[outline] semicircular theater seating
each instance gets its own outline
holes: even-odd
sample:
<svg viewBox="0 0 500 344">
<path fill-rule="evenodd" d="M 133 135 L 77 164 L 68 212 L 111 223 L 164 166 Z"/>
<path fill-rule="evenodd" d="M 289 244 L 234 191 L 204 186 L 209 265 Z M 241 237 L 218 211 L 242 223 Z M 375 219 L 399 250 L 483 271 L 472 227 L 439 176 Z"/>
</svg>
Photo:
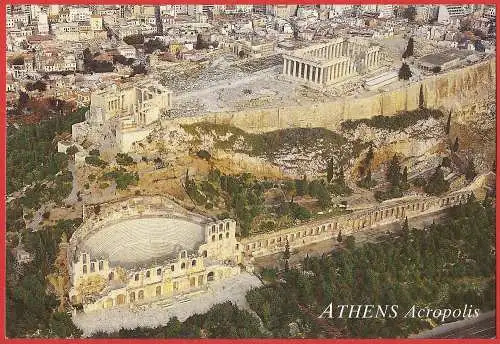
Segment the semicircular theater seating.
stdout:
<svg viewBox="0 0 500 344">
<path fill-rule="evenodd" d="M 131 264 L 144 262 L 156 258 L 175 255 L 181 248 L 190 251 L 196 249 L 204 240 L 204 228 L 199 224 L 180 219 L 164 218 L 140 218 L 138 219 L 128 219 L 105 227 L 91 236 L 86 240 L 84 245 L 88 252 L 93 258 L 102 257 L 108 258 L 111 264 Z"/>
</svg>

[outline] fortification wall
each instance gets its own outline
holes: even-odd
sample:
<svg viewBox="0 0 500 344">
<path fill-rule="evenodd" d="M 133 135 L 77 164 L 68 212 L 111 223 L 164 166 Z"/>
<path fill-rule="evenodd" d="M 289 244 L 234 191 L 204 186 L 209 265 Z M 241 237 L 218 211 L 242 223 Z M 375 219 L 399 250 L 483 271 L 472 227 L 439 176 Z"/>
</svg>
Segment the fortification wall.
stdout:
<svg viewBox="0 0 500 344">
<path fill-rule="evenodd" d="M 477 93 L 484 92 L 495 84 L 496 70 L 495 58 L 460 69 L 427 78 L 420 82 L 413 83 L 391 91 L 363 97 L 346 97 L 338 100 L 307 105 L 255 109 L 233 112 L 208 113 L 200 116 L 180 118 L 165 121 L 166 126 L 172 121 L 178 124 L 191 124 L 201 122 L 232 125 L 251 133 L 259 133 L 294 127 L 322 127 L 330 129 L 337 129 L 341 121 L 368 118 L 378 115 L 392 115 L 402 111 L 409 111 L 417 109 L 419 105 L 420 89 L 422 85 L 424 104 L 427 108 L 455 109 L 478 99 Z"/>
</svg>

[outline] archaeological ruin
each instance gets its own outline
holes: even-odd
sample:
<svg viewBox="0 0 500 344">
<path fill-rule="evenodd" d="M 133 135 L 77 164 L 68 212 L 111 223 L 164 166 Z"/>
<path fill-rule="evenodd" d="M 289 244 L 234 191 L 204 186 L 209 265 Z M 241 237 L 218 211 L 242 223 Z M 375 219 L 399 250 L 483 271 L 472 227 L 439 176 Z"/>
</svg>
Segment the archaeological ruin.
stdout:
<svg viewBox="0 0 500 344">
<path fill-rule="evenodd" d="M 133 142 L 144 139 L 151 131 L 155 123 L 159 121 L 163 113 L 172 107 L 172 92 L 160 84 L 149 80 L 144 80 L 119 84 L 113 84 L 105 88 L 92 92 L 91 97 L 90 108 L 86 115 L 86 121 L 72 125 L 72 140 L 79 143 L 89 138 L 92 142 L 99 142 L 103 135 L 112 136 L 111 142 L 115 144 L 119 151 L 129 151 Z M 102 135 L 96 137 L 96 131 Z"/>
<path fill-rule="evenodd" d="M 379 66 L 381 59 L 380 47 L 375 45 L 371 46 L 364 46 L 343 38 L 339 38 L 325 43 L 317 44 L 285 54 L 283 54 L 283 75 L 288 78 L 295 81 L 302 82 L 310 86 L 325 86 L 343 81 L 364 70 L 376 69 Z"/>
<path fill-rule="evenodd" d="M 254 258 L 283 251 L 286 243 L 295 248 L 336 237 L 340 231 L 346 235 L 414 217 L 438 211 L 467 201 L 472 191 L 466 188 L 441 197 L 416 197 L 386 202 L 372 208 L 353 212 L 349 214 L 310 222 L 294 227 L 240 239 L 236 235 L 236 221 L 229 219 L 215 220 L 189 212 L 164 196 L 142 196 L 96 205 L 84 206 L 83 222 L 70 239 L 68 252 L 69 272 L 71 279 L 70 300 L 74 306 L 81 304 L 85 313 L 116 307 L 133 307 L 183 295 L 207 292 L 210 283 L 240 274 L 243 269 L 252 271 Z"/>
</svg>

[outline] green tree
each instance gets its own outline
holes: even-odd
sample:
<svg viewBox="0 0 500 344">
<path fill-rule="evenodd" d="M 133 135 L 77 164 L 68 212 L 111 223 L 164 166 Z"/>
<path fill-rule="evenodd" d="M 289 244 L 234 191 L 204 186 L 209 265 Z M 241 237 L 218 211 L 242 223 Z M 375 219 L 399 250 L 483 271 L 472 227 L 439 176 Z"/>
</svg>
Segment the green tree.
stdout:
<svg viewBox="0 0 500 344">
<path fill-rule="evenodd" d="M 334 172 L 333 170 L 334 166 L 333 158 L 330 158 L 327 165 L 327 176 L 326 180 L 328 184 L 329 183 L 332 181 Z"/>
<path fill-rule="evenodd" d="M 477 174 L 475 170 L 475 166 L 472 158 L 468 160 L 468 164 L 465 172 L 465 176 L 468 181 L 473 180 L 476 176 Z"/>
<path fill-rule="evenodd" d="M 394 154 L 392 159 L 390 163 L 389 164 L 386 174 L 387 179 L 391 184 L 393 186 L 398 186 L 400 185 L 401 177 L 401 167 L 399 161 L 399 160 L 396 154 Z"/>
<path fill-rule="evenodd" d="M 406 216 L 402 226 L 402 232 L 405 237 L 408 237 L 409 231 L 410 231 L 409 226 L 408 219 Z"/>
<path fill-rule="evenodd" d="M 406 49 L 402 56 L 405 59 L 409 57 L 414 55 L 414 41 L 412 37 L 411 37 L 408 42 Z"/>
<path fill-rule="evenodd" d="M 454 153 L 458 152 L 459 148 L 459 140 L 457 136 L 453 145 L 453 149 L 452 147 L 453 152 L 456 152 Z"/>
<path fill-rule="evenodd" d="M 406 184 L 408 180 L 408 169 L 406 165 L 403 170 L 403 172 L 401 178 L 401 182 L 402 184 Z"/>
<path fill-rule="evenodd" d="M 425 108 L 425 102 L 424 97 L 423 84 L 420 85 L 419 100 L 419 109 L 422 110 Z"/>
<path fill-rule="evenodd" d="M 341 243 L 343 239 L 342 238 L 342 231 L 340 230 L 337 236 L 337 242 Z"/>
<path fill-rule="evenodd" d="M 408 80 L 411 78 L 412 74 L 410 68 L 407 63 L 403 63 L 400 69 L 398 74 L 399 80 Z"/>
<path fill-rule="evenodd" d="M 417 13 L 416 8 L 413 6 L 409 6 L 404 10 L 403 14 L 403 18 L 405 18 L 409 20 L 411 22 L 415 21 L 415 20 Z"/>
<path fill-rule="evenodd" d="M 424 189 L 425 192 L 432 195 L 440 195 L 445 192 L 449 189 L 449 182 L 444 179 L 444 174 L 441 168 L 439 166 L 434 173 L 430 178 L 427 184 Z"/>
<path fill-rule="evenodd" d="M 355 247 L 355 237 L 351 235 L 348 235 L 345 242 L 346 244 L 346 248 L 350 250 L 353 250 Z"/>
<path fill-rule="evenodd" d="M 297 179 L 295 182 L 297 194 L 299 196 L 303 196 L 307 194 L 308 184 L 307 179 L 305 174 L 302 179 Z"/>
<path fill-rule="evenodd" d="M 290 250 L 290 248 L 288 240 L 286 240 L 284 253 L 283 254 L 283 258 L 285 265 L 285 271 L 288 271 L 289 269 Z"/>
<path fill-rule="evenodd" d="M 448 117 L 446 126 L 445 130 L 446 134 L 449 134 L 450 133 L 451 123 L 451 112 L 450 110 Z"/>
</svg>

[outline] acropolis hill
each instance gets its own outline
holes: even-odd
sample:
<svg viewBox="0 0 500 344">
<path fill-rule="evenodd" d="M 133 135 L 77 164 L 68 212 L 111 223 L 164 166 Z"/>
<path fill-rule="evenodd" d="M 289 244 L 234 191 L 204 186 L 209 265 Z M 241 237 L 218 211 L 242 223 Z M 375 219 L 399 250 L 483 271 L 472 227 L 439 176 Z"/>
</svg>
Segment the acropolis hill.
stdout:
<svg viewBox="0 0 500 344">
<path fill-rule="evenodd" d="M 401 111 L 411 111 L 419 108 L 420 93 L 422 89 L 424 107 L 431 109 L 457 110 L 462 106 L 475 101 L 495 83 L 496 77 L 496 62 L 494 57 L 487 61 L 427 78 L 420 82 L 408 84 L 396 89 L 383 92 L 368 92 L 358 97 L 346 97 L 336 100 L 321 102 L 313 102 L 302 105 L 283 105 L 267 108 L 252 108 L 244 110 L 201 114 L 196 116 L 177 118 L 171 121 L 181 124 L 189 124 L 199 122 L 207 122 L 221 124 L 228 124 L 249 132 L 263 132 L 296 127 L 323 127 L 333 129 L 337 128 L 341 121 L 373 117 L 377 115 L 393 115 Z M 167 125 L 171 120 L 164 120 L 163 124 Z"/>
</svg>

